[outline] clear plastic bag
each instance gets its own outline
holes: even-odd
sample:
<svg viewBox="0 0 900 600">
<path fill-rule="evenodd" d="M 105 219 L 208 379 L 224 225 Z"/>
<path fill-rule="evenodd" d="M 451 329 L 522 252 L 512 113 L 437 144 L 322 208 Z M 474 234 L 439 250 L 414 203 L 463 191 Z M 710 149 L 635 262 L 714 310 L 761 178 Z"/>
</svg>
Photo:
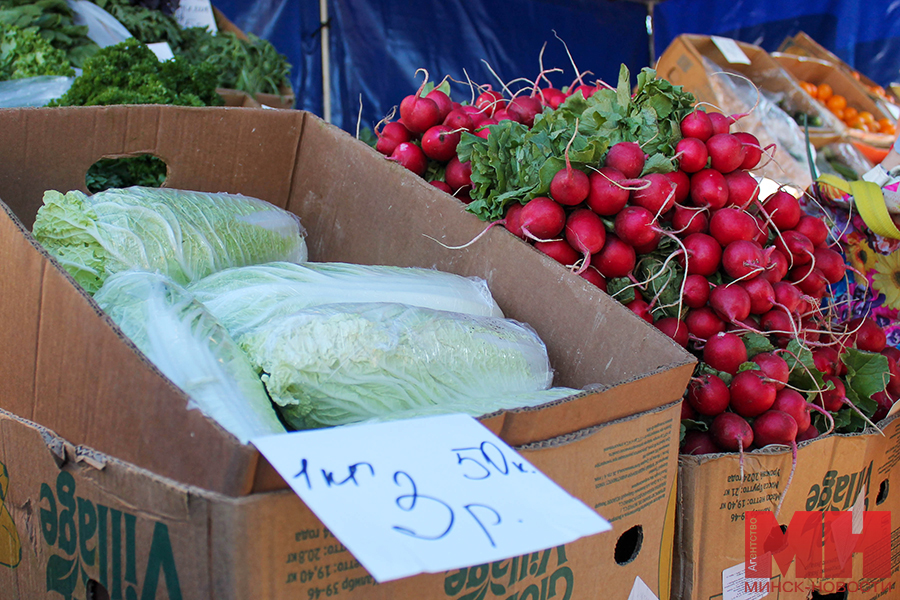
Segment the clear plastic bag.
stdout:
<svg viewBox="0 0 900 600">
<path fill-rule="evenodd" d="M 53 76 L 40 76 L 6 81 L 0 81 L 0 108 L 33 107 L 43 107 L 51 101 L 60 97 L 68 91 L 74 81 L 75 77 Z"/>
<path fill-rule="evenodd" d="M 132 37 L 131 33 L 114 17 L 109 13 L 92 2 L 85 0 L 66 0 L 73 13 L 73 21 L 75 25 L 88 27 L 87 37 L 93 41 L 102 48 L 120 43 Z"/>
</svg>

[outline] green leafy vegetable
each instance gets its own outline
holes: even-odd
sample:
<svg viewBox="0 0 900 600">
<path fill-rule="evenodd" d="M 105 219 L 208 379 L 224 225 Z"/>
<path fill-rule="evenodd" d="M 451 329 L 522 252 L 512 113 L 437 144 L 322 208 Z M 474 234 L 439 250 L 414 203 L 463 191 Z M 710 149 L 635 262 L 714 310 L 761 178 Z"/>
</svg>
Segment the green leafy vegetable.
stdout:
<svg viewBox="0 0 900 600">
<path fill-rule="evenodd" d="M 747 356 L 751 359 L 758 354 L 773 351 L 775 348 L 766 336 L 752 332 L 747 332 L 741 336 L 747 351 Z"/>
<path fill-rule="evenodd" d="M 0 81 L 42 76 L 61 76 L 74 77 L 75 73 L 63 51 L 55 48 L 37 33 L 29 29 L 22 29 L 0 23 Z"/>
<path fill-rule="evenodd" d="M 78 106 L 132 104 L 163 104 L 193 106 L 212 106 L 221 105 L 225 102 L 216 92 L 217 75 L 213 65 L 205 63 L 190 63 L 178 57 L 167 61 L 159 61 L 155 54 L 135 39 L 131 38 L 118 44 L 104 48 L 85 62 L 83 75 L 76 78 L 71 88 L 59 99 L 51 102 L 48 106 Z"/>
<path fill-rule="evenodd" d="M 432 269 L 311 262 L 300 264 L 277 262 L 222 270 L 190 284 L 188 288 L 234 336 L 238 336 L 268 321 L 273 321 L 310 307 L 341 302 L 390 302 L 480 316 L 503 317 L 502 312 L 494 300 L 485 281 L 478 278 L 468 278 Z"/>
<path fill-rule="evenodd" d="M 183 41 L 182 28 L 169 11 L 155 10 L 149 6 L 129 0 L 91 0 L 118 20 L 134 37 L 145 44 L 149 43 L 166 42 L 174 50 L 180 46 Z"/>
<path fill-rule="evenodd" d="M 259 377 L 247 357 L 223 327 L 184 289 L 160 274 L 136 271 L 126 271 L 110 277 L 94 297 L 99 305 L 159 370 L 191 398 L 187 408 L 196 408 L 216 421 L 243 443 L 257 436 L 281 433 L 285 431 Z"/>
<path fill-rule="evenodd" d="M 257 367 L 271 397 L 290 426 L 300 429 L 339 425 L 399 414 L 411 416 L 421 410 L 430 415 L 442 408 L 482 415 L 503 408 L 520 407 L 525 396 L 538 403 L 549 401 L 540 393 L 550 387 L 552 373 L 544 344 L 529 327 L 508 319 L 479 317 L 390 303 L 360 304 L 347 303 L 327 305 L 300 311 L 290 316 L 269 321 L 237 339 Z M 554 392 L 557 399 L 575 392 Z"/>
<path fill-rule="evenodd" d="M 500 219 L 511 202 L 525 203 L 535 197 L 547 194 L 553 175 L 565 165 L 565 150 L 570 141 L 569 156 L 572 166 L 581 169 L 598 166 L 611 146 L 621 141 L 638 142 L 649 156 L 644 172 L 669 172 L 675 169 L 671 157 L 680 138 L 680 121 L 693 107 L 694 97 L 680 88 L 658 78 L 652 69 L 645 69 L 638 75 L 635 93 L 631 96 L 629 70 L 622 64 L 617 90 L 601 89 L 587 99 L 579 94 L 571 96 L 555 110 L 547 110 L 537 115 L 532 128 L 508 120 L 489 127 L 492 134 L 486 139 L 465 132 L 457 149 L 460 161 L 471 162 L 473 188 L 467 209 L 486 221 Z"/>
<path fill-rule="evenodd" d="M 94 193 L 111 188 L 122 188 L 134 186 L 149 187 L 160 187 L 164 182 L 167 175 L 167 167 L 164 161 L 152 155 L 144 155 L 135 157 L 104 159 L 98 161 L 88 169 L 86 176 L 86 185 L 89 192 Z"/>
<path fill-rule="evenodd" d="M 125 189 L 110 189 L 89 197 L 78 191 L 63 193 L 47 191 L 34 223 L 34 235 L 87 292 L 94 294 L 110 274 L 131 269 L 138 269 L 162 273 L 182 285 L 228 267 L 282 260 L 301 262 L 306 260 L 305 233 L 296 216 L 269 203 L 253 198 L 227 194 L 212 194 L 163 188 L 157 189 L 132 187 Z"/>
<path fill-rule="evenodd" d="M 66 0 L 0 0 L 0 24 L 12 26 L 37 34 L 57 49 L 64 53 L 67 61 L 71 66 L 82 67 L 87 59 L 99 50 L 99 46 L 87 37 L 88 27 L 74 25 L 74 15 Z"/>
</svg>

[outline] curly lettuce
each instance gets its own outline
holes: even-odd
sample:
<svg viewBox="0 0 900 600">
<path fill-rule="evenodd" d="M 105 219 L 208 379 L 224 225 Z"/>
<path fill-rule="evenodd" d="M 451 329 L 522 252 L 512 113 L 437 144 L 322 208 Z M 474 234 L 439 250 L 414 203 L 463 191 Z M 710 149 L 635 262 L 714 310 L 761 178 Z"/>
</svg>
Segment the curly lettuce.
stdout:
<svg viewBox="0 0 900 600">
<path fill-rule="evenodd" d="M 90 196 L 74 190 L 64 194 L 53 190 L 45 192 L 43 205 L 38 211 L 33 230 L 35 237 L 60 263 L 87 292 L 94 294 L 112 273 L 135 269 L 161 273 L 183 285 L 229 267 L 276 261 L 304 262 L 307 258 L 305 232 L 296 216 L 265 201 L 240 195 L 206 193 L 165 188 L 130 187 L 122 189 L 109 189 Z"/>
</svg>

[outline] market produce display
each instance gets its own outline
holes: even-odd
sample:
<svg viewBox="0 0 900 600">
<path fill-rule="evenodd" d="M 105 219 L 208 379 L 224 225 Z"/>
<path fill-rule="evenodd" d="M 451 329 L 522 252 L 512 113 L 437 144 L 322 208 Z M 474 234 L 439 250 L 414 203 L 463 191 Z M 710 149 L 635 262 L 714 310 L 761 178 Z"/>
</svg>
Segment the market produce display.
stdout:
<svg viewBox="0 0 900 600">
<path fill-rule="evenodd" d="M 74 76 L 75 72 L 64 52 L 55 48 L 46 40 L 37 33 L 29 29 L 24 29 L 0 23 L 0 81 L 45 76 Z"/>
<path fill-rule="evenodd" d="M 725 115 L 694 104 L 693 97 L 645 68 L 633 88 L 624 65 L 617 85 L 575 83 L 562 90 L 534 84 L 512 93 L 504 83 L 502 93 L 480 85 L 471 94 L 474 102 L 452 102 L 447 90 L 424 85 L 400 102 L 400 120 L 385 119 L 376 129 L 376 149 L 460 199 L 468 210 L 494 227 L 499 225 L 603 289 L 695 355 L 699 362 L 683 406 L 683 453 L 747 451 L 773 444 L 790 446 L 828 433 L 860 432 L 884 417 L 898 395 L 898 369 L 879 326 L 870 317 L 841 322 L 828 290 L 847 276 L 846 265 L 826 220 L 804 213 L 794 191 L 784 186 L 761 198 L 754 169 L 773 158 L 774 148 L 762 148 L 752 132 L 740 130 L 742 115 Z"/>
<path fill-rule="evenodd" d="M 65 55 L 67 61 L 74 67 L 82 67 L 86 60 L 99 50 L 99 46 L 88 37 L 88 27 L 74 24 L 74 12 L 65 0 L 3 0 L 0 3 L 0 24 L 14 27 L 37 34 Z"/>
<path fill-rule="evenodd" d="M 886 117 L 876 119 L 872 113 L 848 104 L 845 97 L 834 92 L 829 84 L 824 83 L 817 85 L 807 81 L 801 81 L 800 85 L 807 93 L 821 103 L 840 119 L 849 127 L 863 131 L 891 135 L 896 135 L 895 123 Z"/>
</svg>

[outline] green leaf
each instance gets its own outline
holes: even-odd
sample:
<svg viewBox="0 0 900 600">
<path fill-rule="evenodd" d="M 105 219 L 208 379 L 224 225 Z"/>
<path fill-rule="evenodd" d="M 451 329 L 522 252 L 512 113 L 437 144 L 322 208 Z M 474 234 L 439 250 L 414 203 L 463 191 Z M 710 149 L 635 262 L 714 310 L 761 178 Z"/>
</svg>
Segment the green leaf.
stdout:
<svg viewBox="0 0 900 600">
<path fill-rule="evenodd" d="M 830 383 L 826 386 L 823 373 L 816 368 L 814 362 L 811 351 L 807 345 L 797 338 L 792 338 L 785 349 L 787 351 L 781 355 L 787 363 L 790 371 L 789 384 L 807 393 L 807 400 L 813 400 L 816 395 L 816 389 L 830 389 L 834 386 Z"/>
<path fill-rule="evenodd" d="M 700 361 L 695 369 L 694 376 L 701 376 L 705 374 L 710 374 L 718 376 L 726 385 L 730 385 L 734 377 L 729 373 L 723 371 L 719 371 L 704 362 Z"/>
<path fill-rule="evenodd" d="M 641 174 L 645 175 L 649 173 L 667 173 L 675 171 L 677 167 L 672 159 L 660 153 L 655 153 L 657 154 L 650 155 L 645 162 L 643 170 Z"/>
<path fill-rule="evenodd" d="M 637 296 L 636 288 L 631 280 L 625 277 L 620 277 L 607 280 L 607 293 L 623 304 L 627 304 L 635 300 Z"/>
<path fill-rule="evenodd" d="M 709 430 L 709 425 L 706 421 L 700 420 L 686 419 L 682 419 L 681 422 L 684 425 L 686 430 L 694 430 L 698 431 L 705 432 Z"/>
<path fill-rule="evenodd" d="M 746 371 L 755 370 L 761 370 L 761 368 L 756 362 L 748 361 L 741 364 L 738 369 L 738 373 Z"/>
<path fill-rule="evenodd" d="M 775 348 L 765 335 L 750 332 L 742 335 L 742 340 L 747 350 L 747 357 L 752 358 L 760 353 L 769 352 L 773 351 Z"/>
<path fill-rule="evenodd" d="M 853 388 L 860 398 L 868 399 L 875 393 L 883 391 L 890 376 L 887 357 L 879 353 L 867 352 L 853 348 L 849 348 L 841 354 L 841 360 L 847 367 L 846 383 Z"/>
</svg>

